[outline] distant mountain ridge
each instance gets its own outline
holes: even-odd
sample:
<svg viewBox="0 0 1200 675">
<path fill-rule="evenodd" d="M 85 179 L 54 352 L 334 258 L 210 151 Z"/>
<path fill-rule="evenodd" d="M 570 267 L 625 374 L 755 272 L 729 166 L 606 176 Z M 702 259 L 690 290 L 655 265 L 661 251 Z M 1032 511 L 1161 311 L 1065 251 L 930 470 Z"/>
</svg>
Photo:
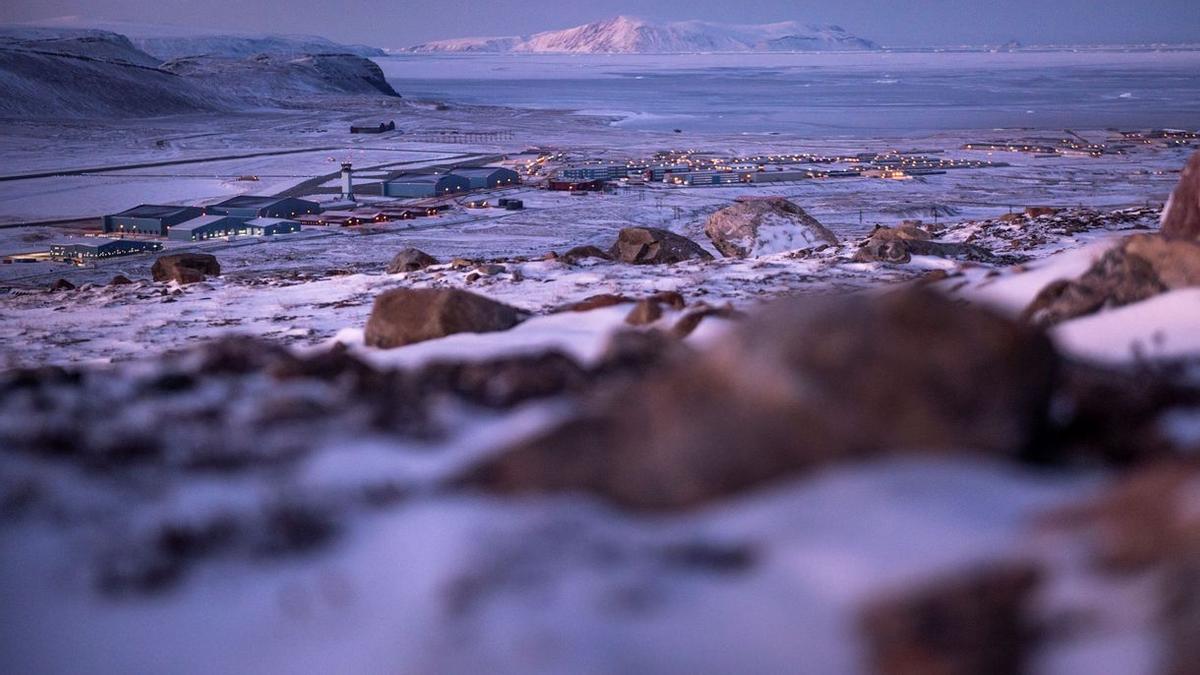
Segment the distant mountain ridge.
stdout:
<svg viewBox="0 0 1200 675">
<path fill-rule="evenodd" d="M 754 25 L 724 24 L 694 20 L 659 23 L 628 16 L 617 17 L 562 30 L 542 32 L 529 36 L 462 38 L 429 42 L 402 50 L 407 52 L 572 53 L 646 54 L 657 53 L 829 51 L 879 49 L 874 42 L 854 35 L 837 25 L 808 25 L 793 21 Z"/>
</svg>

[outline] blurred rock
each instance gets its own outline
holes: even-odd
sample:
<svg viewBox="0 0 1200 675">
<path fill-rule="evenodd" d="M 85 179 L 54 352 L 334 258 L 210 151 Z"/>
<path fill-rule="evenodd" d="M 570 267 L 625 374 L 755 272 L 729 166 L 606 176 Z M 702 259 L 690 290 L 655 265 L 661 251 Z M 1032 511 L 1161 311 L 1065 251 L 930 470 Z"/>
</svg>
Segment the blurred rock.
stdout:
<svg viewBox="0 0 1200 675">
<path fill-rule="evenodd" d="M 646 298 L 639 301 L 625 318 L 627 324 L 638 326 L 649 324 L 655 322 L 663 316 L 663 311 L 658 301 L 651 298 Z"/>
<path fill-rule="evenodd" d="M 866 641 L 870 671 L 884 675 L 1009 675 L 1026 671 L 1035 641 L 1030 606 L 1040 576 L 1037 568 L 1030 564 L 1011 563 L 991 565 L 957 577 L 935 580 L 917 589 L 870 601 L 860 614 L 860 628 Z"/>
<path fill-rule="evenodd" d="M 1183 171 L 1180 180 L 1163 210 L 1160 229 L 1163 236 L 1169 239 L 1200 241 L 1200 152 L 1195 152 L 1191 157 Z"/>
<path fill-rule="evenodd" d="M 1132 235 L 1105 253 L 1079 278 L 1072 280 L 1058 280 L 1043 288 L 1024 312 L 1025 319 L 1039 325 L 1051 325 L 1108 308 L 1118 307 L 1142 301 L 1169 290 L 1200 285 L 1200 242 L 1174 239 L 1153 235 Z"/>
<path fill-rule="evenodd" d="M 701 302 L 688 309 L 672 328 L 670 333 L 679 338 L 685 338 L 693 332 L 706 317 L 716 317 L 726 319 L 737 319 L 744 318 L 745 314 L 738 310 L 734 309 L 732 305 L 727 303 L 721 306 L 714 306 Z"/>
<path fill-rule="evenodd" d="M 629 227 L 621 230 L 616 241 L 609 251 L 610 257 L 616 261 L 633 264 L 670 264 L 690 260 L 712 260 L 713 256 L 697 244 L 686 237 L 661 229 L 642 227 Z"/>
<path fill-rule="evenodd" d="M 481 361 L 432 363 L 420 369 L 414 378 L 421 390 L 431 393 L 451 393 L 471 402 L 489 407 L 506 408 L 531 399 L 577 392 L 582 390 L 591 383 L 591 375 L 571 357 L 555 350 L 537 354 L 518 355 Z"/>
<path fill-rule="evenodd" d="M 1108 251 L 1077 280 L 1058 280 L 1044 287 L 1023 312 L 1023 319 L 1036 325 L 1049 326 L 1070 319 L 1094 313 L 1105 307 L 1118 307 L 1150 298 L 1166 290 L 1149 263 L 1139 257 L 1130 255 L 1120 246 Z"/>
<path fill-rule="evenodd" d="M 383 348 L 392 348 L 463 332 L 481 333 L 508 330 L 523 320 L 523 313 L 515 308 L 466 291 L 455 289 L 414 289 L 404 288 L 387 291 L 377 296 L 365 328 L 365 341 L 367 345 Z"/>
<path fill-rule="evenodd" d="M 128 285 L 134 282 L 124 275 L 118 274 L 113 277 L 110 281 L 108 285 L 112 286 L 121 285 Z"/>
<path fill-rule="evenodd" d="M 52 291 L 74 290 L 77 286 L 64 278 L 60 278 L 51 285 L 49 290 Z"/>
<path fill-rule="evenodd" d="M 616 294 L 598 294 L 586 298 L 582 300 L 566 304 L 554 309 L 551 313 L 570 312 L 582 312 L 620 304 L 634 302 L 634 300 L 625 296 Z"/>
<path fill-rule="evenodd" d="M 693 506 L 833 461 L 877 456 L 891 452 L 976 452 L 1018 458 L 1043 434 L 1057 359 L 1045 335 L 981 309 L 959 305 L 932 293 L 908 290 L 876 298 L 798 299 L 770 304 L 699 358 L 678 361 L 657 375 L 591 400 L 578 417 L 516 445 L 488 461 L 462 479 L 462 484 L 499 492 L 589 491 L 632 509 L 657 509 Z"/>
<path fill-rule="evenodd" d="M 783 197 L 741 200 L 712 214 L 706 222 L 705 233 L 720 252 L 727 257 L 742 258 L 810 247 L 822 244 L 837 244 L 837 237 L 800 207 Z"/>
<path fill-rule="evenodd" d="M 393 258 L 386 270 L 388 274 L 393 274 L 418 271 L 427 267 L 438 264 L 437 259 L 418 249 L 409 247 L 402 250 Z"/>
<path fill-rule="evenodd" d="M 219 276 L 222 272 L 216 257 L 210 254 L 190 253 L 180 253 L 161 256 L 156 260 L 151 269 L 153 280 L 159 282 L 175 281 L 180 284 L 189 284 L 203 281 L 209 276 Z"/>
<path fill-rule="evenodd" d="M 1185 287 L 1200 286 L 1200 238 L 1194 241 L 1170 239 L 1160 236 L 1144 234 L 1130 236 L 1125 241 L 1123 247 L 1126 253 L 1146 261 L 1159 279 L 1169 291 Z"/>
</svg>

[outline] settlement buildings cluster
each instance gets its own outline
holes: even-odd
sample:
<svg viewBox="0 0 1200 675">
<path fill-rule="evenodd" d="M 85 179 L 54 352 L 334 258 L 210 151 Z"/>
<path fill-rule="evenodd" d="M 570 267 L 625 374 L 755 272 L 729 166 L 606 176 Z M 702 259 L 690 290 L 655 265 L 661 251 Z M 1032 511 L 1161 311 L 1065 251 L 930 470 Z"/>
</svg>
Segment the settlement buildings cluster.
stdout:
<svg viewBox="0 0 1200 675">
<path fill-rule="evenodd" d="M 148 238 L 193 242 L 238 236 L 273 236 L 298 232 L 306 225 L 349 226 L 435 216 L 451 206 L 438 198 L 451 197 L 473 191 L 508 187 L 520 184 L 520 176 L 513 170 L 501 167 L 472 166 L 456 168 L 444 173 L 404 173 L 380 182 L 379 191 L 384 201 L 360 205 L 353 193 L 350 164 L 342 164 L 342 199 L 323 204 L 303 198 L 248 195 L 236 196 L 205 207 L 177 205 L 143 204 L 102 218 L 102 231 L 108 237 L 85 243 L 66 243 L 52 245 L 50 258 L 77 263 L 85 263 L 116 256 L 162 249 L 161 244 L 141 240 Z M 524 205 L 518 200 L 503 200 L 513 202 L 509 208 L 519 208 Z M 406 200 L 387 202 L 388 197 Z"/>
</svg>

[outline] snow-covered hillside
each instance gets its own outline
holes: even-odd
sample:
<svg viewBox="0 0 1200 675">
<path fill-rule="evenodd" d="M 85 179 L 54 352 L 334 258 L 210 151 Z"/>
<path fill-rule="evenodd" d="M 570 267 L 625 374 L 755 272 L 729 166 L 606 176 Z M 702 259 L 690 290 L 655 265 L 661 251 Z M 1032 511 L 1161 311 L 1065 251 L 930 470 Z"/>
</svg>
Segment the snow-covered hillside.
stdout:
<svg viewBox="0 0 1200 675">
<path fill-rule="evenodd" d="M 384 56 L 383 50 L 371 46 L 341 44 L 320 36 L 283 34 L 260 34 L 236 31 L 223 31 L 193 27 L 113 21 L 99 21 L 77 16 L 67 16 L 37 22 L 39 26 L 49 29 L 97 29 L 127 36 L 134 46 L 162 61 L 189 56 L 209 55 L 233 58 L 243 58 L 258 54 L 289 54 L 343 53 L 366 57 Z"/>
<path fill-rule="evenodd" d="M 125 35 L 89 28 L 0 26 L 0 116 L 73 118 L 127 115 L 140 117 L 291 103 L 292 97 L 327 94 L 376 95 L 396 96 L 378 65 L 364 57 L 346 53 L 333 53 L 314 44 L 315 53 L 254 52 L 249 56 L 202 55 L 178 58 L 164 62 L 140 49 Z M 225 52 L 252 51 L 256 39 L 223 36 L 210 45 L 241 45 Z M 186 37 L 181 44 L 196 44 Z"/>
<path fill-rule="evenodd" d="M 312 54 L 295 56 L 260 54 L 246 59 L 203 56 L 181 58 L 163 64 L 163 70 L 184 76 L 190 81 L 207 84 L 245 100 L 261 104 L 270 104 L 294 95 L 333 94 L 355 94 L 399 96 L 386 80 L 380 67 L 368 59 L 346 54 Z"/>
<path fill-rule="evenodd" d="M 0 30 L 0 115 L 7 117 L 85 117 L 130 114 L 146 116 L 222 109 L 227 97 L 206 90 L 177 75 L 158 69 L 156 59 L 135 48 L 125 36 L 96 30 L 67 32 L 8 27 Z"/>
<path fill-rule="evenodd" d="M 851 34 L 839 26 L 806 25 L 793 21 L 756 25 L 734 25 L 692 20 L 688 21 L 657 23 L 629 16 L 618 16 L 611 19 L 557 31 L 549 31 L 523 37 L 465 38 L 431 42 L 409 48 L 412 52 L 468 52 L 477 51 L 500 52 L 565 53 L 677 53 L 710 52 L 866 50 L 878 48 L 875 43 Z"/>
</svg>

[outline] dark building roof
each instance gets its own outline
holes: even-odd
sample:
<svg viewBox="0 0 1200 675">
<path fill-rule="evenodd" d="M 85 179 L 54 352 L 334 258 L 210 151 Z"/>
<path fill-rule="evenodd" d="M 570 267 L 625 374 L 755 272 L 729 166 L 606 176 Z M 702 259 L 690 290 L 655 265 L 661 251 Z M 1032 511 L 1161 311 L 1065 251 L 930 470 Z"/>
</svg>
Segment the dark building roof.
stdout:
<svg viewBox="0 0 1200 675">
<path fill-rule="evenodd" d="M 404 183 L 417 183 L 421 184 L 430 183 L 436 183 L 448 177 L 455 177 L 451 174 L 403 174 L 390 180 L 389 182 Z"/>
<path fill-rule="evenodd" d="M 453 174 L 464 176 L 480 176 L 487 177 L 498 171 L 513 171 L 504 167 L 457 167 L 452 170 Z"/>
<path fill-rule="evenodd" d="M 159 205 L 143 204 L 112 215 L 119 217 L 142 218 L 166 218 L 180 214 L 197 208 L 193 207 L 174 205 Z"/>
<path fill-rule="evenodd" d="M 262 196 L 248 195 L 241 195 L 230 198 L 212 206 L 220 207 L 237 208 L 249 208 L 260 209 L 274 205 L 289 198 L 281 197 Z"/>
</svg>

